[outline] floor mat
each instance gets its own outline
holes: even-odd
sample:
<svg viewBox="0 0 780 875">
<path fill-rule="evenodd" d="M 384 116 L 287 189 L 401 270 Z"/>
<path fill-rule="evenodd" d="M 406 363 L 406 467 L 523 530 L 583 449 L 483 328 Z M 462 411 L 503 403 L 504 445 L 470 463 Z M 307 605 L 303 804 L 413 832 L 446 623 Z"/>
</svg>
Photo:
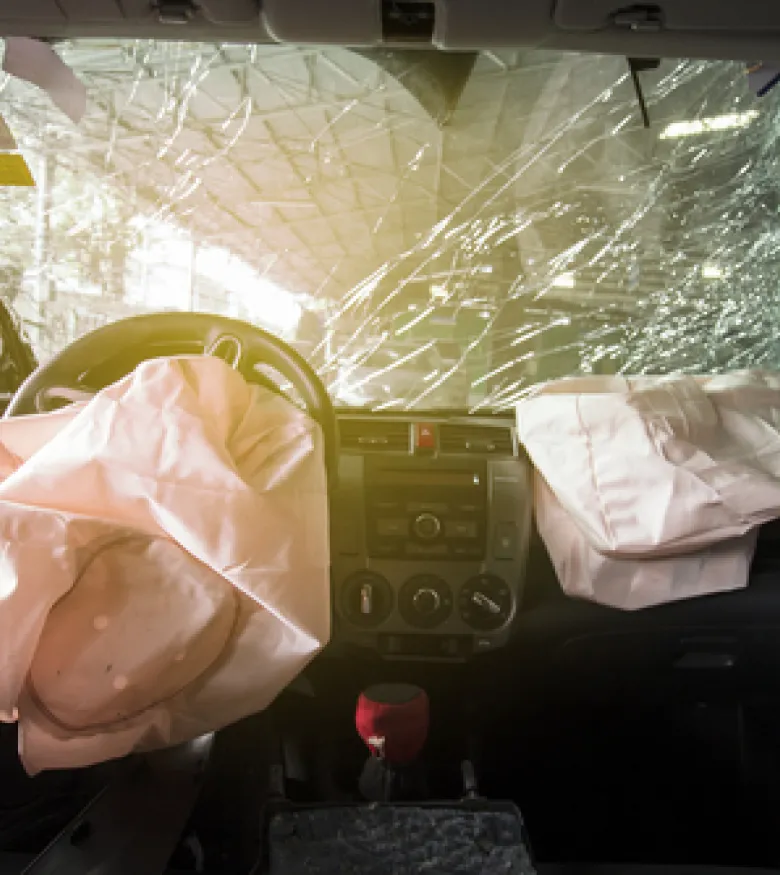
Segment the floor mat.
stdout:
<svg viewBox="0 0 780 875">
<path fill-rule="evenodd" d="M 269 875 L 346 875 L 351 872 L 366 875 L 387 875 L 424 873 L 431 875 L 479 875 L 486 872 L 504 875 L 534 875 L 520 815 L 511 805 L 470 806 L 465 804 L 450 806 L 411 805 L 341 806 L 289 810 L 273 814 L 268 828 Z"/>
</svg>

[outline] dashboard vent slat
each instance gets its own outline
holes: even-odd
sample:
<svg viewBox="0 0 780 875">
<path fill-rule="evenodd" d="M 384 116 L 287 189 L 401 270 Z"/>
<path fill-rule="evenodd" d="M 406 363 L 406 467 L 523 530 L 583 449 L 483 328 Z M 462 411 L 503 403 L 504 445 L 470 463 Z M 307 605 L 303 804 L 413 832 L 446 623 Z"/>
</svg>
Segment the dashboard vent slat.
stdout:
<svg viewBox="0 0 780 875">
<path fill-rule="evenodd" d="M 454 454 L 503 455 L 510 456 L 514 455 L 514 443 L 511 429 L 506 426 L 489 426 L 445 424 L 440 427 L 440 453 Z"/>
<path fill-rule="evenodd" d="M 406 422 L 377 420 L 357 420 L 343 419 L 339 423 L 341 449 L 362 452 L 410 452 L 410 424 Z"/>
</svg>

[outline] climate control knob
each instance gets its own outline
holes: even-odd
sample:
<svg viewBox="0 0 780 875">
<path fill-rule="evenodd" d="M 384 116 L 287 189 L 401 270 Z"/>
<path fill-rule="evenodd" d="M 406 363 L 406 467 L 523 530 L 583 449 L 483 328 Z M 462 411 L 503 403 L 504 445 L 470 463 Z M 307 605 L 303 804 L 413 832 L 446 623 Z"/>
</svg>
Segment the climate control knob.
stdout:
<svg viewBox="0 0 780 875">
<path fill-rule="evenodd" d="M 402 617 L 411 626 L 422 629 L 431 629 L 443 623 L 451 614 L 454 600 L 450 586 L 443 580 L 433 575 L 424 574 L 412 577 L 401 588 L 398 599 L 398 607 Z"/>
<path fill-rule="evenodd" d="M 484 632 L 495 631 L 504 626 L 511 619 L 514 608 L 514 601 L 511 589 L 502 579 L 494 575 L 482 574 L 469 580 L 461 589 L 459 599 L 460 615 L 464 622 L 477 631 Z"/>
<path fill-rule="evenodd" d="M 378 625 L 388 618 L 391 613 L 393 605 L 393 590 L 385 578 L 373 572 L 366 570 L 355 573 L 342 584 L 340 594 L 341 610 L 348 621 L 357 626 L 371 628 Z"/>
<path fill-rule="evenodd" d="M 417 613 L 423 616 L 433 614 L 438 610 L 441 605 L 441 597 L 437 591 L 428 587 L 424 587 L 417 590 L 412 598 L 412 603 Z"/>
<path fill-rule="evenodd" d="M 430 512 L 423 512 L 415 518 L 412 528 L 415 535 L 422 540 L 433 540 L 438 537 L 441 532 L 442 526 L 440 519 Z"/>
</svg>

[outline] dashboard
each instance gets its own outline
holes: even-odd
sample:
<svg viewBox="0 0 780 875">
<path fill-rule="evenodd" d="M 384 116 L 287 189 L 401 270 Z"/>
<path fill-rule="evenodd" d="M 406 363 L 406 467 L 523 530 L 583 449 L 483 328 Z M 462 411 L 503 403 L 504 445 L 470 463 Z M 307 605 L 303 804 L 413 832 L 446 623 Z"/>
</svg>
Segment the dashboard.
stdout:
<svg viewBox="0 0 780 875">
<path fill-rule="evenodd" d="M 334 628 L 333 643 L 367 647 L 389 659 L 465 660 L 474 654 L 498 649 L 508 642 L 511 626 L 522 597 L 532 516 L 531 467 L 519 448 L 512 419 L 438 416 L 393 417 L 339 414 L 340 442 L 339 483 L 331 501 L 331 549 Z"/>
</svg>

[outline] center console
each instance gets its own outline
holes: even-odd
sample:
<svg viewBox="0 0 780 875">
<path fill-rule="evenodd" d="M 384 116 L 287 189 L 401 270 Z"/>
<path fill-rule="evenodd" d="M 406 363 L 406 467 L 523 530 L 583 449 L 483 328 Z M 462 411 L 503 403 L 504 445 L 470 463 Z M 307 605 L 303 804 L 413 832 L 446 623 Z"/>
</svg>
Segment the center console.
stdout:
<svg viewBox="0 0 780 875">
<path fill-rule="evenodd" d="M 365 433 L 378 435 L 377 441 L 343 447 L 340 464 L 340 486 L 333 500 L 331 521 L 334 606 L 334 641 L 372 647 L 387 658 L 461 659 L 505 644 L 521 596 L 531 515 L 530 469 L 526 460 L 519 456 L 511 427 L 506 423 L 456 423 L 461 441 L 453 446 L 444 438 L 454 422 L 404 422 L 410 438 L 391 448 L 381 444 L 381 420 L 371 419 Z M 490 428 L 501 428 L 511 439 L 490 440 Z M 387 433 L 401 434 L 397 419 Z M 468 441 L 471 433 L 482 435 L 481 440 Z M 360 433 L 353 419 L 350 434 Z M 426 438 L 420 446 L 421 427 Z"/>
</svg>

